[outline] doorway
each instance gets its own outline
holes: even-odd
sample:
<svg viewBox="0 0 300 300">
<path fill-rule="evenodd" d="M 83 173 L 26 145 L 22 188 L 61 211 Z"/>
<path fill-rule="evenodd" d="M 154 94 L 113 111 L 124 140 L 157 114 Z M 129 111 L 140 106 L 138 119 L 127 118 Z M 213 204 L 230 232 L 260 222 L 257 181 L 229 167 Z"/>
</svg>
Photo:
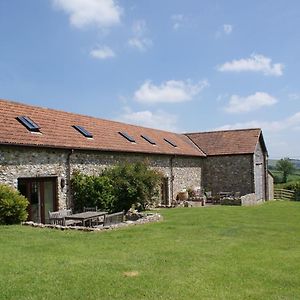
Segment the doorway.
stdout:
<svg viewBox="0 0 300 300">
<path fill-rule="evenodd" d="M 169 179 L 166 177 L 164 177 L 161 182 L 161 205 L 168 205 L 169 203 Z"/>
<path fill-rule="evenodd" d="M 18 178 L 18 189 L 22 195 L 23 195 L 27 198 L 29 202 L 28 211 L 28 220 L 38 223 L 49 223 L 48 211 L 54 211 L 58 209 L 57 196 L 57 177 L 48 177 L 44 178 Z"/>
</svg>

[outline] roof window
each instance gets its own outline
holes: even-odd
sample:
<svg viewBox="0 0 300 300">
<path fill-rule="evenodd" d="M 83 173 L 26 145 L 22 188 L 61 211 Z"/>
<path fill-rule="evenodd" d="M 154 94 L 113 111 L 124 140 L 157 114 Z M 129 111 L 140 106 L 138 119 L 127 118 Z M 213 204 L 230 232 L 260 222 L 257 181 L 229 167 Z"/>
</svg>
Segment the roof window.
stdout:
<svg viewBox="0 0 300 300">
<path fill-rule="evenodd" d="M 127 134 L 126 132 L 119 132 L 119 134 L 129 141 L 133 143 L 135 142 L 135 139 Z"/>
<path fill-rule="evenodd" d="M 39 132 L 40 128 L 37 124 L 28 117 L 26 116 L 18 116 L 16 119 L 24 126 L 30 131 L 33 132 Z"/>
<path fill-rule="evenodd" d="M 78 131 L 84 136 L 88 138 L 93 138 L 93 135 L 83 127 L 78 125 L 73 125 L 73 129 L 74 128 Z"/>
<path fill-rule="evenodd" d="M 141 137 L 151 144 L 154 145 L 156 145 L 156 142 L 152 140 L 152 139 L 145 135 L 141 135 Z"/>
<path fill-rule="evenodd" d="M 177 145 L 173 142 L 165 138 L 164 139 L 165 141 L 174 147 L 177 147 Z"/>
</svg>

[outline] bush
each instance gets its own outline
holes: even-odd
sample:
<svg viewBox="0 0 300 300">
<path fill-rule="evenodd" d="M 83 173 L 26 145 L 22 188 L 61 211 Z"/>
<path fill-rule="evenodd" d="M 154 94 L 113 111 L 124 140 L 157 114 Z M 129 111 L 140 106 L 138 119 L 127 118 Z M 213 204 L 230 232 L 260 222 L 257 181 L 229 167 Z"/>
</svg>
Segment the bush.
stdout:
<svg viewBox="0 0 300 300">
<path fill-rule="evenodd" d="M 29 203 L 27 199 L 23 196 L 16 190 L 6 185 L 0 184 L 0 224 L 17 224 L 27 220 L 28 214 L 26 209 Z"/>
<path fill-rule="evenodd" d="M 273 174 L 274 182 L 274 184 L 279 184 L 283 183 L 282 178 L 283 177 L 276 174 Z"/>
<path fill-rule="evenodd" d="M 137 162 L 133 164 L 125 163 L 104 171 L 103 175 L 108 176 L 112 180 L 114 187 L 114 192 L 116 200 L 114 207 L 115 211 L 128 210 L 133 205 L 139 210 L 144 210 L 148 206 L 152 205 L 156 201 L 158 194 L 158 187 L 161 181 L 161 174 L 156 171 L 149 168 L 146 163 Z"/>
<path fill-rule="evenodd" d="M 107 211 L 113 211 L 115 198 L 114 193 L 114 188 L 110 179 L 106 176 L 92 176 L 84 175 L 76 171 L 73 175 L 71 182 L 73 194 L 73 198 L 74 206 L 75 211 L 83 211 L 83 207 L 97 207 L 99 209 Z"/>
<path fill-rule="evenodd" d="M 296 181 L 298 182 L 292 182 L 284 184 L 282 187 L 284 189 L 295 191 L 295 199 L 296 201 L 300 201 L 300 181 Z"/>
<path fill-rule="evenodd" d="M 71 180 L 72 186 L 74 206 L 75 210 L 82 211 L 83 207 L 93 207 L 97 206 L 99 209 L 111 212 L 126 210 L 126 211 L 134 205 L 138 210 L 143 210 L 149 205 L 153 204 L 158 195 L 158 190 L 157 188 L 161 180 L 161 175 L 157 172 L 148 168 L 148 166 L 144 163 L 138 163 L 132 164 L 126 163 L 106 170 L 98 176 L 90 176 L 81 174 L 77 172 L 73 174 L 72 181 Z"/>
</svg>

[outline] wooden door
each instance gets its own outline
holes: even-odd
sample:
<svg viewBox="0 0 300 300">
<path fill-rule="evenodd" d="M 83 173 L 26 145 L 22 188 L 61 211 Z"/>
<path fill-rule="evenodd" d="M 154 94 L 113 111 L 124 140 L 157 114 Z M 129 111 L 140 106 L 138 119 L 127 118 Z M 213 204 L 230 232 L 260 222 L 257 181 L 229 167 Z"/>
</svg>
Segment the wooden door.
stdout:
<svg viewBox="0 0 300 300">
<path fill-rule="evenodd" d="M 57 179 L 56 177 L 51 177 L 47 178 L 18 178 L 18 188 L 21 194 L 22 194 L 29 200 L 28 213 L 29 215 L 27 219 L 38 223 L 48 223 L 48 211 L 52 211 L 57 210 L 58 206 L 57 199 L 57 183 L 56 185 Z"/>
</svg>

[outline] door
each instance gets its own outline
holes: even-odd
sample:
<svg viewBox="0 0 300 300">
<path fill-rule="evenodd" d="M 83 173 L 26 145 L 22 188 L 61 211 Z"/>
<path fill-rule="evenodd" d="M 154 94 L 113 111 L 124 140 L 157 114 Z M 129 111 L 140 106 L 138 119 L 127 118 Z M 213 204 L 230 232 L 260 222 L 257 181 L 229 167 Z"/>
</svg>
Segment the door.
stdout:
<svg viewBox="0 0 300 300">
<path fill-rule="evenodd" d="M 18 178 L 18 188 L 21 194 L 25 196 L 29 201 L 28 212 L 29 216 L 28 219 L 34 222 L 41 223 L 48 223 L 48 211 L 52 211 L 57 210 L 56 184 L 57 179 L 52 177 L 50 178 Z"/>
<path fill-rule="evenodd" d="M 164 205 L 168 205 L 169 203 L 169 179 L 166 177 L 162 179 L 161 186 L 161 204 Z"/>
</svg>

